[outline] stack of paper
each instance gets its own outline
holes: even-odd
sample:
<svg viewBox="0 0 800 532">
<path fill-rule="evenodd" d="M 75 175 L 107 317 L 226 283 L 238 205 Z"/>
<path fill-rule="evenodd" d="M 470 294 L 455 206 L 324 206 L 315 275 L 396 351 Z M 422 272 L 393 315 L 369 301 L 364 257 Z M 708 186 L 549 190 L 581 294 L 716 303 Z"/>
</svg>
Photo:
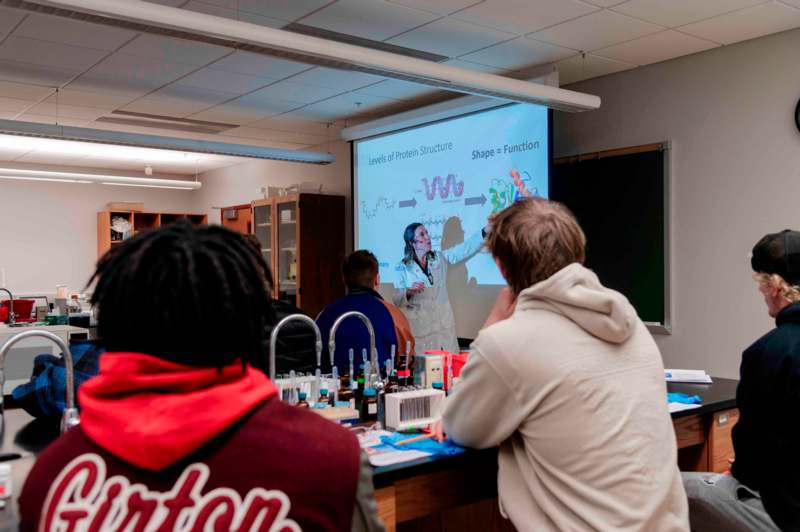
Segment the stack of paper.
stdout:
<svg viewBox="0 0 800 532">
<path fill-rule="evenodd" d="M 666 382 L 698 383 L 704 383 L 708 384 L 712 383 L 711 377 L 703 370 L 677 369 L 665 369 Z"/>
</svg>

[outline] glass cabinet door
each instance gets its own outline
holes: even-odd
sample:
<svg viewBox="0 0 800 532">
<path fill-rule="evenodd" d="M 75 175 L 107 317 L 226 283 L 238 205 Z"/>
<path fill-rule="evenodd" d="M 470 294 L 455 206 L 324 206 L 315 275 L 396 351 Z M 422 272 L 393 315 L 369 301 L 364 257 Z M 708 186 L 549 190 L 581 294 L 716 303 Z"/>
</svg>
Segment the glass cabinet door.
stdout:
<svg viewBox="0 0 800 532">
<path fill-rule="evenodd" d="M 254 233 L 261 245 L 261 252 L 270 269 L 273 269 L 272 256 L 272 204 L 253 206 L 253 229 Z"/>
<path fill-rule="evenodd" d="M 276 278 L 279 289 L 278 299 L 285 301 L 293 305 L 297 305 L 297 244 L 296 240 L 297 230 L 297 202 L 277 203 L 277 221 L 278 226 L 277 239 L 277 250 L 278 256 Z"/>
</svg>

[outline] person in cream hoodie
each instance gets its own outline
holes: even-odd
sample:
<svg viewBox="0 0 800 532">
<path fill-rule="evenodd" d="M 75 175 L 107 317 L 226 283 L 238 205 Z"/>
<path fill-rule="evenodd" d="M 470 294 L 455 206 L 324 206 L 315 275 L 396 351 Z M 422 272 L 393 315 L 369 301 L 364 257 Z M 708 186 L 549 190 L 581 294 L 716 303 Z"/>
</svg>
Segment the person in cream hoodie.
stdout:
<svg viewBox="0 0 800 532">
<path fill-rule="evenodd" d="M 446 403 L 441 429 L 456 443 L 475 448 L 500 446 L 498 484 L 501 510 L 519 531 L 584 530 L 631 531 L 684 531 L 689 529 L 687 501 L 677 463 L 676 439 L 668 410 L 663 365 L 657 345 L 624 295 L 604 287 L 593 272 L 583 266 L 585 237 L 573 215 L 561 204 L 537 198 L 520 201 L 494 216 L 487 244 L 510 287 L 504 289 L 474 343 L 458 384 Z"/>
</svg>

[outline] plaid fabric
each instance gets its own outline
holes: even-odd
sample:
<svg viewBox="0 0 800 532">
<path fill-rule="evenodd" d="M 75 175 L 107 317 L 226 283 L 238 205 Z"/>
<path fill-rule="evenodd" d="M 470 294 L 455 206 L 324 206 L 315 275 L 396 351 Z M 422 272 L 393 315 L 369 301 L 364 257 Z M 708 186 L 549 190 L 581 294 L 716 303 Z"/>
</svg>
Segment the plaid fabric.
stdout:
<svg viewBox="0 0 800 532">
<path fill-rule="evenodd" d="M 63 357 L 48 354 L 40 354 L 35 357 L 33 371 L 30 381 L 15 388 L 12 393 L 14 401 L 27 412 L 35 417 L 59 417 L 65 408 L 66 396 L 66 372 Z M 99 363 L 99 358 L 104 350 L 88 340 L 71 343 L 70 348 L 73 358 L 75 395 L 77 401 L 77 389 L 84 382 L 98 373 Z"/>
</svg>

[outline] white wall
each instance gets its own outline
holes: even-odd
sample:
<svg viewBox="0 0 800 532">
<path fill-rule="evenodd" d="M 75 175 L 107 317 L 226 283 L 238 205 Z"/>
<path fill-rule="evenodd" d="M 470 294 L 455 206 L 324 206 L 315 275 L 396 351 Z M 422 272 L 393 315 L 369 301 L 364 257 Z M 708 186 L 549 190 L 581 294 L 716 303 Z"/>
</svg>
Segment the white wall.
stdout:
<svg viewBox="0 0 800 532">
<path fill-rule="evenodd" d="M 112 186 L 43 182 L 10 181 L 0 180 L 0 268 L 5 268 L 7 287 L 16 294 L 54 294 L 56 284 L 67 284 L 72 292 L 82 290 L 92 273 L 97 257 L 97 212 L 103 210 L 108 201 L 144 201 L 146 211 L 194 211 L 198 192 Z"/>
<path fill-rule="evenodd" d="M 352 239 L 350 195 L 350 145 L 344 142 L 335 142 L 330 144 L 331 152 L 336 156 L 336 161 L 329 165 L 315 165 L 263 160 L 257 160 L 205 173 L 200 176 L 203 186 L 199 194 L 197 208 L 208 213 L 209 223 L 220 223 L 220 210 L 213 208 L 247 203 L 263 197 L 259 189 L 264 186 L 287 186 L 305 181 L 323 184 L 323 193 L 342 195 L 346 196 L 346 230 L 348 250 L 352 245 Z M 309 148 L 310 151 L 323 151 L 329 149 L 327 145 Z"/>
<path fill-rule="evenodd" d="M 602 109 L 593 112 L 556 115 L 554 144 L 557 156 L 670 140 L 673 144 L 671 180 L 673 335 L 656 338 L 668 367 L 704 368 L 716 376 L 737 378 L 741 350 L 773 326 L 750 275 L 749 252 L 761 235 L 787 228 L 800 229 L 797 204 L 800 197 L 800 135 L 793 123 L 794 109 L 800 95 L 800 30 L 795 30 L 576 84 L 569 88 L 602 96 Z"/>
</svg>

